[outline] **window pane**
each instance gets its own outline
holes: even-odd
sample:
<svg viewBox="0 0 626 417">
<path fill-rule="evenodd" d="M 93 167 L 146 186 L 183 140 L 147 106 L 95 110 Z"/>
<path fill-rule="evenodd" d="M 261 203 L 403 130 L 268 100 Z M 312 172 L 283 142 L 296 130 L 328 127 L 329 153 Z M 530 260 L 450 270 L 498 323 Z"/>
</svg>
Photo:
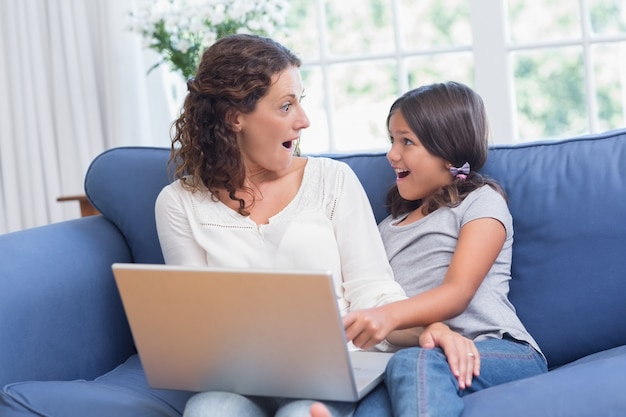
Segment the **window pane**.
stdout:
<svg viewBox="0 0 626 417">
<path fill-rule="evenodd" d="M 406 66 L 409 79 L 409 88 L 416 88 L 422 85 L 448 81 L 457 81 L 472 87 L 474 78 L 473 69 L 473 55 L 470 51 L 466 53 L 457 53 L 426 55 L 406 59 Z"/>
<path fill-rule="evenodd" d="M 386 127 L 385 123 L 388 111 L 397 94 L 397 86 L 395 62 L 391 61 L 369 61 L 364 63 L 350 63 L 333 65 L 330 69 L 330 74 L 332 86 L 333 108 L 334 134 L 336 150 L 341 151 L 350 151 L 362 149 L 385 149 L 388 145 Z"/>
<path fill-rule="evenodd" d="M 626 42 L 621 42 L 595 46 L 591 49 L 594 63 L 594 79 L 596 87 L 596 97 L 598 105 L 598 127 L 601 131 L 618 128 L 626 126 Z"/>
<path fill-rule="evenodd" d="M 329 43 L 328 47 L 331 54 L 336 55 L 350 55 L 368 53 L 383 53 L 392 51 L 394 47 L 393 29 L 391 22 L 391 0 L 344 0 L 340 1 L 326 1 L 326 19 Z"/>
<path fill-rule="evenodd" d="M 398 17 L 404 49 L 430 49 L 434 47 L 454 46 L 471 44 L 472 40 L 469 13 L 469 3 L 465 0 L 448 0 L 444 2 L 439 0 L 398 0 Z"/>
<path fill-rule="evenodd" d="M 584 71 L 581 48 L 575 47 L 518 52 L 512 54 L 515 78 L 515 91 L 517 103 L 517 116 L 519 139 L 522 141 L 543 138 L 550 138 L 570 136 L 588 132 L 584 83 Z"/>
<path fill-rule="evenodd" d="M 626 33 L 626 1 L 622 0 L 588 0 L 590 15 L 590 19 L 593 32 L 597 34 L 610 35 Z"/>
<path fill-rule="evenodd" d="M 521 43 L 580 38 L 582 34 L 580 14 L 578 3 L 571 0 L 508 0 L 509 31 L 511 43 Z"/>
<path fill-rule="evenodd" d="M 303 0 L 293 0 L 289 2 L 289 12 L 287 18 L 287 29 L 282 37 L 277 37 L 277 39 L 288 47 L 303 60 L 310 60 L 318 58 L 320 54 L 319 35 L 317 28 L 317 22 L 318 16 L 315 1 Z"/>
</svg>

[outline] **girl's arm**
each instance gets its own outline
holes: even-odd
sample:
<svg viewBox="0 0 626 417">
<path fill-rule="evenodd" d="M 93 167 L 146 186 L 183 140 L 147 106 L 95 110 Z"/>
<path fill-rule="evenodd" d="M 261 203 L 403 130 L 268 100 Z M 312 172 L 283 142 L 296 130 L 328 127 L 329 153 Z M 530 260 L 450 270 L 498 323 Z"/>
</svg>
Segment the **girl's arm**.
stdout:
<svg viewBox="0 0 626 417">
<path fill-rule="evenodd" d="M 442 349 L 452 372 L 456 378 L 462 390 L 471 385 L 473 377 L 479 376 L 481 363 L 479 352 L 473 341 L 453 331 L 446 325 L 442 323 L 435 323 L 428 326 L 422 333 L 419 339 L 420 345 L 424 348 L 433 348 L 438 347 Z"/>
<path fill-rule="evenodd" d="M 437 287 L 414 296 L 409 299 L 374 308 L 352 312 L 344 318 L 347 337 L 357 346 L 366 349 L 375 345 L 385 338 L 392 330 L 424 326 L 456 317 L 464 311 L 499 255 L 506 238 L 506 230 L 501 222 L 493 218 L 479 218 L 466 223 L 460 230 L 457 246 L 442 284 Z"/>
<path fill-rule="evenodd" d="M 456 378 L 462 390 L 471 385 L 473 377 L 479 376 L 480 370 L 480 355 L 473 341 L 453 331 L 444 323 L 437 322 L 430 325 L 425 328 L 416 328 L 394 331 L 387 337 L 387 341 L 397 346 L 409 347 L 412 346 L 420 346 L 424 348 L 433 348 L 438 347 L 442 349 L 445 355 L 451 371 Z"/>
</svg>

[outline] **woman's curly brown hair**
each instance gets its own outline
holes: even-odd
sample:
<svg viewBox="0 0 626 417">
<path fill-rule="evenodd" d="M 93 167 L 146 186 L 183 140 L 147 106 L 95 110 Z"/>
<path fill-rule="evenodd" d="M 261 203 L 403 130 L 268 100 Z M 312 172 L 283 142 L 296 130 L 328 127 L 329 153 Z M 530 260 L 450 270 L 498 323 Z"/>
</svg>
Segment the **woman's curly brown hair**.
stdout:
<svg viewBox="0 0 626 417">
<path fill-rule="evenodd" d="M 393 185 L 387 194 L 387 204 L 394 219 L 421 207 L 422 212 L 426 215 L 443 206 L 453 207 L 459 205 L 469 193 L 485 185 L 489 185 L 506 198 L 504 191 L 497 182 L 482 175 L 478 172 L 487 161 L 489 132 L 485 108 L 481 97 L 469 87 L 457 82 L 449 82 L 428 85 L 409 91 L 396 100 L 392 105 L 387 120 L 388 127 L 391 116 L 397 111 L 401 113 L 410 128 L 430 154 L 442 158 L 455 166 L 460 167 L 467 161 L 472 169 L 466 179 L 456 179 L 450 184 L 443 187 L 426 200 L 405 200 L 400 196 L 397 185 Z"/>
<path fill-rule="evenodd" d="M 188 80 L 188 92 L 180 115 L 172 125 L 173 131 L 170 160 L 175 165 L 174 178 L 182 180 L 182 185 L 194 192 L 205 186 L 215 199 L 219 190 L 226 190 L 230 198 L 239 202 L 239 213 L 247 215 L 245 201 L 235 196 L 236 190 L 247 189 L 244 185 L 245 169 L 232 124 L 237 113 L 252 113 L 259 99 L 266 95 L 272 83 L 272 77 L 291 66 L 300 67 L 301 60 L 285 47 L 274 40 L 254 35 L 239 34 L 225 37 L 216 42 L 204 52 L 195 77 Z"/>
</svg>

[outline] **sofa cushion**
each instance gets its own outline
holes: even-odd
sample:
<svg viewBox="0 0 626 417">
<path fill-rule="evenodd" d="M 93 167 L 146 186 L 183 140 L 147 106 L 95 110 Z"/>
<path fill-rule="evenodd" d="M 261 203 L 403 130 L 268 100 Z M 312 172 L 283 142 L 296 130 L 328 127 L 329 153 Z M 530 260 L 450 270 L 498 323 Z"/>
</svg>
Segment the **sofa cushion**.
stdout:
<svg viewBox="0 0 626 417">
<path fill-rule="evenodd" d="M 25 382 L 6 385 L 0 396 L 0 409 L 2 409 L 2 417 L 17 417 L 37 415 L 45 416 L 82 417 L 180 417 L 188 398 L 193 394 L 187 392 L 149 389 L 138 356 L 134 355 L 117 368 L 93 381 L 78 380 L 74 381 Z"/>
<path fill-rule="evenodd" d="M 623 393 L 623 382 L 626 371 L 626 345 L 618 348 L 605 351 L 541 375 L 496 386 L 464 397 L 465 407 L 462 417 L 545 417 L 561 416 L 574 417 L 605 416 L 623 416 L 626 411 L 626 397 Z"/>
</svg>

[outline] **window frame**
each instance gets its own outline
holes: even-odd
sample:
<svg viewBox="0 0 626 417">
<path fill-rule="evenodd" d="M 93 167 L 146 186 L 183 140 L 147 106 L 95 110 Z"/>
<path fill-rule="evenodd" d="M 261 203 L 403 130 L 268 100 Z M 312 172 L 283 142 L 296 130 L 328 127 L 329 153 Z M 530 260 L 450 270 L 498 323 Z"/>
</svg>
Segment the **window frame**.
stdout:
<svg viewBox="0 0 626 417">
<path fill-rule="evenodd" d="M 330 0 L 315 0 L 316 4 L 318 38 L 320 46 L 319 56 L 315 60 L 303 60 L 303 66 L 319 67 L 323 75 L 324 103 L 327 120 L 329 143 L 329 152 L 341 152 L 336 145 L 334 130 L 333 97 L 329 74 L 329 66 L 339 63 L 362 62 L 384 59 L 396 60 L 398 87 L 401 93 L 409 89 L 407 71 L 403 64 L 404 58 L 430 54 L 467 51 L 472 52 L 474 57 L 474 88 L 483 98 L 487 109 L 493 143 L 503 144 L 520 142 L 517 126 L 515 91 L 511 54 L 517 51 L 523 51 L 576 46 L 582 47 L 583 55 L 585 84 L 584 88 L 586 100 L 589 133 L 599 132 L 598 110 L 593 73 L 591 50 L 592 45 L 605 43 L 626 41 L 626 34 L 606 36 L 592 34 L 587 0 L 578 0 L 575 4 L 580 10 L 582 32 L 581 36 L 567 40 L 511 44 L 509 40 L 507 23 L 508 19 L 507 0 L 468 0 L 472 38 L 471 44 L 456 47 L 410 50 L 403 48 L 398 21 L 398 0 L 391 0 L 392 14 L 392 22 L 394 29 L 394 45 L 389 48 L 390 52 L 381 54 L 353 55 L 345 57 L 330 54 L 328 50 L 328 35 L 326 31 L 325 10 L 325 2 Z M 533 138 L 539 140 L 545 138 Z"/>
</svg>

